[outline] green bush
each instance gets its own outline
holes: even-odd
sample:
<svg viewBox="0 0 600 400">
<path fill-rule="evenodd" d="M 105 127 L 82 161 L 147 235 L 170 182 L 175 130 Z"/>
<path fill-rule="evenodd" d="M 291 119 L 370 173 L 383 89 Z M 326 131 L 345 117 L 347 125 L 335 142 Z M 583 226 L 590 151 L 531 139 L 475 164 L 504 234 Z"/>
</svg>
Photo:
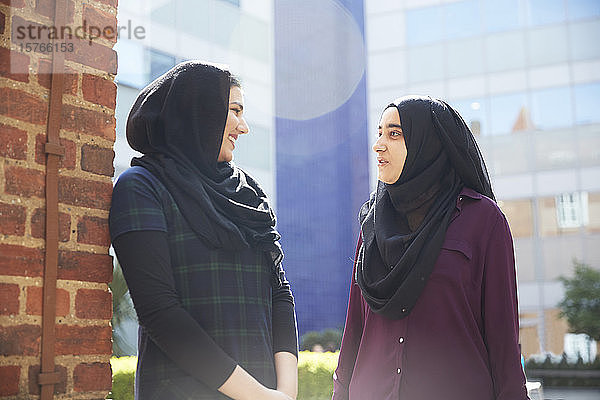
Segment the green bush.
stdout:
<svg viewBox="0 0 600 400">
<path fill-rule="evenodd" d="M 299 387 L 298 400 L 331 400 L 333 384 L 332 379 L 333 373 L 336 367 L 339 353 L 315 353 L 307 351 L 301 351 L 299 355 L 298 373 Z M 134 396 L 134 381 L 137 357 L 112 357 L 111 362 L 113 374 L 113 383 L 112 390 L 106 399 L 121 400 L 133 400 Z"/>
<path fill-rule="evenodd" d="M 330 400 L 332 396 L 333 382 L 332 377 L 337 364 L 339 353 L 325 352 L 327 353 L 316 353 L 307 351 L 303 351 L 299 353 L 298 376 L 299 383 L 298 392 L 298 400 Z"/>
<path fill-rule="evenodd" d="M 137 360 L 137 357 L 133 356 L 128 356 L 126 357 L 115 357 L 111 358 L 112 376 L 112 389 L 106 399 L 121 400 L 134 400 L 134 383 Z"/>
</svg>

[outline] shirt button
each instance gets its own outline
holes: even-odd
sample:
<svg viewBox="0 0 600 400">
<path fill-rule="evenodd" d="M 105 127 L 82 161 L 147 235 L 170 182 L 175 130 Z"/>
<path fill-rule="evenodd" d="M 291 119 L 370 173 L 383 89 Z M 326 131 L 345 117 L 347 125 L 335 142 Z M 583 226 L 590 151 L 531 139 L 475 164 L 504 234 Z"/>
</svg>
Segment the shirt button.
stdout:
<svg viewBox="0 0 600 400">
<path fill-rule="evenodd" d="M 399 343 L 403 343 L 405 339 L 402 337 L 401 336 L 398 340 Z"/>
<path fill-rule="evenodd" d="M 397 374 L 400 374 L 401 373 L 401 369 L 399 367 L 397 370 Z"/>
<path fill-rule="evenodd" d="M 407 312 L 406 311 L 406 308 L 402 308 L 401 311 L 403 313 Z"/>
</svg>

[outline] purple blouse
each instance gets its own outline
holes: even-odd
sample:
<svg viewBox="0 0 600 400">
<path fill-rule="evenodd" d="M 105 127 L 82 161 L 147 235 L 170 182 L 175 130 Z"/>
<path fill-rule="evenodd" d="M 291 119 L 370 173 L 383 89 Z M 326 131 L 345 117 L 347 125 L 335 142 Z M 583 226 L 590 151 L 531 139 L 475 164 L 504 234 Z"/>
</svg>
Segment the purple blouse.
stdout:
<svg viewBox="0 0 600 400">
<path fill-rule="evenodd" d="M 517 295 L 512 238 L 506 219 L 494 202 L 471 189 L 465 188 L 458 197 L 456 208 L 434 269 L 425 288 L 410 314 L 401 320 L 391 320 L 372 312 L 366 303 L 356 282 L 352 279 L 346 322 L 338 365 L 334 375 L 334 400 L 350 399 L 405 400 L 519 400 L 528 399 L 523 371 L 520 362 Z"/>
</svg>

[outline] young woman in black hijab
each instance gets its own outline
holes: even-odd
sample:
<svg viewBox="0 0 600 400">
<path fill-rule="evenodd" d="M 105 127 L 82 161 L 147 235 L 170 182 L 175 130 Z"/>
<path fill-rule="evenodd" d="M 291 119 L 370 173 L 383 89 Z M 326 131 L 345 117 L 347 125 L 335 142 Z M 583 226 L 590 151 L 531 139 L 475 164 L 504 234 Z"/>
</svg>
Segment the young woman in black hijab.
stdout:
<svg viewBox="0 0 600 400">
<path fill-rule="evenodd" d="M 346 399 L 475 400 L 527 400 L 525 381 L 520 362 L 516 282 L 512 239 L 505 217 L 496 205 L 485 164 L 472 134 L 458 113 L 445 102 L 427 97 L 408 96 L 397 100 L 384 109 L 378 129 L 379 138 L 372 148 L 378 155 L 378 188 L 360 210 L 361 229 L 339 362 L 334 378 L 334 400 Z"/>
<path fill-rule="evenodd" d="M 297 338 L 293 297 L 281 265 L 283 255 L 275 225 L 275 215 L 263 190 L 248 174 L 231 162 L 238 137 L 249 132 L 245 120 L 243 95 L 239 82 L 224 69 L 199 62 L 186 62 L 176 66 L 142 90 L 130 112 L 127 123 L 127 138 L 131 147 L 145 155 L 132 160 L 132 167 L 122 174 L 115 186 L 109 220 L 112 242 L 127 281 L 140 323 L 136 394 L 137 399 L 271 399 L 288 400 L 297 396 Z"/>
</svg>

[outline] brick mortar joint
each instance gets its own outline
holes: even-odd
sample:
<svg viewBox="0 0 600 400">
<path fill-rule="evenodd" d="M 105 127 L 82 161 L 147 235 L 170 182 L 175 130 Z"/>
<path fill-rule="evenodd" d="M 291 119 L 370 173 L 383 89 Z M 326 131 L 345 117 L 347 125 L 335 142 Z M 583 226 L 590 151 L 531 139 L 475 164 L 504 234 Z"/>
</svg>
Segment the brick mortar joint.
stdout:
<svg viewBox="0 0 600 400">
<path fill-rule="evenodd" d="M 0 123 L 11 127 L 25 131 L 30 136 L 35 136 L 39 134 L 46 134 L 46 125 L 40 125 L 27 122 L 4 115 L 0 115 Z"/>
<path fill-rule="evenodd" d="M 96 245 L 74 242 L 60 242 L 59 245 L 59 251 L 63 250 L 72 251 L 79 251 L 87 253 L 95 254 L 100 255 L 109 255 L 109 246 Z"/>
<path fill-rule="evenodd" d="M 20 90 L 30 95 L 39 97 L 41 101 L 48 102 L 50 90 L 40 85 L 39 83 L 29 79 L 29 82 L 23 82 L 14 80 L 7 77 L 0 77 L 0 88 L 7 88 L 11 89 Z"/>
<path fill-rule="evenodd" d="M 20 246 L 42 251 L 45 249 L 45 241 L 44 239 L 29 237 L 10 235 L 2 235 L 3 240 L 1 244 Z"/>
</svg>

